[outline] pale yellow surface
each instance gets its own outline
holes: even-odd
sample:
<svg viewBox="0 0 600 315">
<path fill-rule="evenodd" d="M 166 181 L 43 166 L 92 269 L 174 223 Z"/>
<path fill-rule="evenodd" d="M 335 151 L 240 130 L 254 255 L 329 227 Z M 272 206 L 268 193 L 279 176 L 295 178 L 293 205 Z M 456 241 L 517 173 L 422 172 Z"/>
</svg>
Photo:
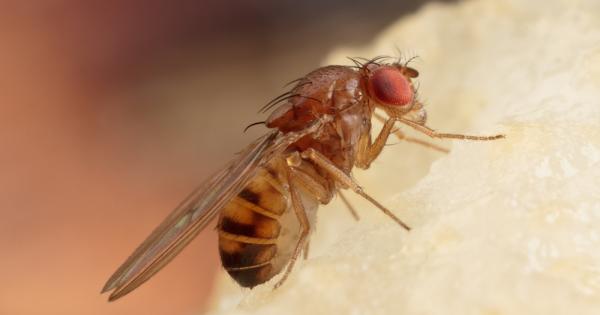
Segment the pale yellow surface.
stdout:
<svg viewBox="0 0 600 315">
<path fill-rule="evenodd" d="M 313 237 L 311 257 L 298 265 L 284 286 L 273 292 L 270 283 L 250 291 L 238 288 L 223 275 L 221 294 L 216 295 L 212 314 L 487 314 L 600 314 L 600 1 L 563 1 L 479 0 L 450 5 L 431 5 L 393 25 L 367 47 L 360 49 L 341 49 L 328 56 L 326 63 L 347 63 L 345 56 L 395 55 L 395 45 L 408 56 L 421 56 L 413 64 L 420 72 L 420 95 L 427 105 L 430 126 L 438 130 L 479 134 L 505 133 L 508 139 L 491 142 L 442 142 L 453 151 L 445 156 L 411 144 L 390 146 L 370 170 L 354 174 L 363 186 L 415 228 L 407 234 L 370 205 L 353 198 L 363 219 L 355 224 L 338 201 L 320 209 L 317 233 Z"/>
</svg>

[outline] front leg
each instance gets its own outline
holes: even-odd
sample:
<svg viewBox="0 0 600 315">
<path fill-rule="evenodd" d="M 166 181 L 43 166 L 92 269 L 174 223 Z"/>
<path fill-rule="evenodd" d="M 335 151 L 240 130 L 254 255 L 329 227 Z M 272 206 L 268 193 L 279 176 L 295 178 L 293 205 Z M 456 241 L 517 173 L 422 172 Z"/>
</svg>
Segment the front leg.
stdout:
<svg viewBox="0 0 600 315">
<path fill-rule="evenodd" d="M 374 143 L 372 141 L 370 132 L 365 133 L 361 136 L 359 140 L 358 147 L 357 158 L 355 163 L 356 167 L 363 169 L 368 169 L 373 161 L 379 156 L 383 149 L 391 133 L 393 128 L 396 121 L 394 118 L 388 118 L 385 122 L 382 129 L 376 138 Z"/>
<path fill-rule="evenodd" d="M 402 132 L 400 130 L 396 129 L 397 130 L 393 131 L 394 135 L 400 140 L 404 141 L 418 144 L 428 148 L 436 150 L 443 153 L 449 153 L 449 150 L 440 146 L 412 137 L 407 136 Z M 376 119 L 382 123 L 386 123 L 386 118 L 383 116 L 376 113 L 372 114 Z"/>
</svg>

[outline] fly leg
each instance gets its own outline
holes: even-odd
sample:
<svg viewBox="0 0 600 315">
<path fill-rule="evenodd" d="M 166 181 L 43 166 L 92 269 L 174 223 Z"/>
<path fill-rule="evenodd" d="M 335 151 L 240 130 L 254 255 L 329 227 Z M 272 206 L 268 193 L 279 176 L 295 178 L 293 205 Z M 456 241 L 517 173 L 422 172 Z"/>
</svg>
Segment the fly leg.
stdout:
<svg viewBox="0 0 600 315">
<path fill-rule="evenodd" d="M 310 240 L 306 240 L 305 245 L 303 252 L 303 257 L 305 261 L 307 259 L 309 254 L 309 250 Z"/>
<path fill-rule="evenodd" d="M 299 152 L 294 152 L 287 157 L 288 171 L 292 177 L 291 181 L 305 189 L 306 191 L 315 196 L 318 201 L 323 204 L 327 204 L 332 198 L 333 194 L 329 187 L 328 183 L 322 177 L 315 173 L 313 168 L 309 166 L 307 167 L 306 162 L 301 159 Z M 309 245 L 310 241 L 306 239 L 303 251 L 304 259 L 307 259 L 309 251 Z"/>
<path fill-rule="evenodd" d="M 327 204 L 333 198 L 333 192 L 329 189 L 329 185 L 326 179 L 316 173 L 314 169 L 307 162 L 303 161 L 299 153 L 297 151 L 290 154 L 286 159 L 288 171 L 294 183 L 298 184 L 317 199 L 322 204 Z"/>
<path fill-rule="evenodd" d="M 439 151 L 443 153 L 449 153 L 449 150 L 445 148 L 436 145 L 419 139 L 417 138 L 407 136 L 402 132 L 399 130 L 393 130 L 392 133 L 400 140 L 417 144 L 424 146 L 428 148 L 433 149 Z M 386 119 L 382 116 L 376 113 L 374 113 L 374 117 L 381 122 L 384 123 L 386 122 Z"/>
<path fill-rule="evenodd" d="M 300 235 L 292 256 L 281 279 L 275 284 L 275 288 L 279 287 L 283 284 L 290 274 L 299 255 L 306 245 L 306 241 L 310 231 L 310 224 L 305 210 L 301 200 L 300 195 L 292 176 L 292 171 L 287 172 L 287 179 L 289 187 L 289 192 L 291 197 L 292 207 L 300 223 L 301 230 Z"/>
<path fill-rule="evenodd" d="M 308 159 L 326 171 L 344 188 L 349 188 L 370 202 L 391 218 L 400 225 L 407 230 L 411 228 L 394 215 L 392 212 L 370 196 L 364 191 L 362 187 L 357 184 L 350 176 L 340 169 L 326 157 L 312 148 L 309 148 L 301 153 L 301 158 Z"/>
<path fill-rule="evenodd" d="M 479 136 L 459 134 L 445 133 L 439 133 L 432 129 L 423 125 L 414 122 L 400 117 L 395 118 L 400 122 L 405 124 L 419 132 L 420 132 L 432 138 L 447 139 L 471 140 L 484 141 L 495 140 L 505 138 L 505 135 L 501 134 L 489 136 Z"/>
<path fill-rule="evenodd" d="M 356 221 L 360 220 L 360 218 L 356 210 L 349 201 L 340 189 L 340 191 L 338 191 L 340 198 L 347 208 L 353 217 Z"/>
<path fill-rule="evenodd" d="M 370 133 L 366 133 L 362 135 L 359 139 L 358 146 L 358 151 L 357 158 L 355 164 L 358 167 L 362 169 L 367 169 L 370 165 L 380 154 L 385 145 L 390 134 L 396 121 L 392 118 L 390 118 L 384 123 L 385 124 L 373 143 Z"/>
</svg>

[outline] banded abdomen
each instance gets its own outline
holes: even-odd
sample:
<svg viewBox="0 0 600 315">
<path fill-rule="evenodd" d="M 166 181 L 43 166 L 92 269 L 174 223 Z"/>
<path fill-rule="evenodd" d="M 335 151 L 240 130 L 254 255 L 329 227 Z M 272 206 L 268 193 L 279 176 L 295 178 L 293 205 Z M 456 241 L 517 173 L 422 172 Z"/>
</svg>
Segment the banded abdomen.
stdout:
<svg viewBox="0 0 600 315">
<path fill-rule="evenodd" d="M 299 237 L 300 226 L 291 205 L 289 195 L 272 164 L 259 170 L 256 175 L 237 196 L 232 199 L 221 211 L 219 221 L 219 250 L 223 267 L 242 287 L 253 287 L 269 280 L 283 269 L 290 259 L 295 246 Z M 314 224 L 314 212 L 318 205 L 317 201 L 307 192 L 301 191 L 304 207 Z"/>
</svg>

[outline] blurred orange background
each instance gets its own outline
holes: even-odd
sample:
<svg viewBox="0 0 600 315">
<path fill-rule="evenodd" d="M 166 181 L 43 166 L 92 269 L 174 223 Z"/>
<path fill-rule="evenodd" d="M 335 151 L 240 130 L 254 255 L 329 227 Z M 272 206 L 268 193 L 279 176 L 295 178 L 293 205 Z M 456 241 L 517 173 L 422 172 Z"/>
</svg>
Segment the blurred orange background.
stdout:
<svg viewBox="0 0 600 315">
<path fill-rule="evenodd" d="M 377 32 L 401 16 L 419 7 L 424 1 L 279 1 L 170 1 L 164 0 L 86 1 L 64 0 L 30 1 L 2 1 L 0 16 L 0 244 L 0 314 L 200 314 L 210 294 L 213 279 L 219 268 L 215 234 L 209 228 L 165 270 L 135 292 L 112 304 L 98 293 L 108 277 L 131 252 L 190 190 L 265 129 L 257 126 L 242 134 L 245 125 L 266 118 L 255 113 L 263 104 L 283 91 L 282 85 L 319 66 L 321 58 L 335 45 L 356 45 L 368 42 Z"/>
</svg>

